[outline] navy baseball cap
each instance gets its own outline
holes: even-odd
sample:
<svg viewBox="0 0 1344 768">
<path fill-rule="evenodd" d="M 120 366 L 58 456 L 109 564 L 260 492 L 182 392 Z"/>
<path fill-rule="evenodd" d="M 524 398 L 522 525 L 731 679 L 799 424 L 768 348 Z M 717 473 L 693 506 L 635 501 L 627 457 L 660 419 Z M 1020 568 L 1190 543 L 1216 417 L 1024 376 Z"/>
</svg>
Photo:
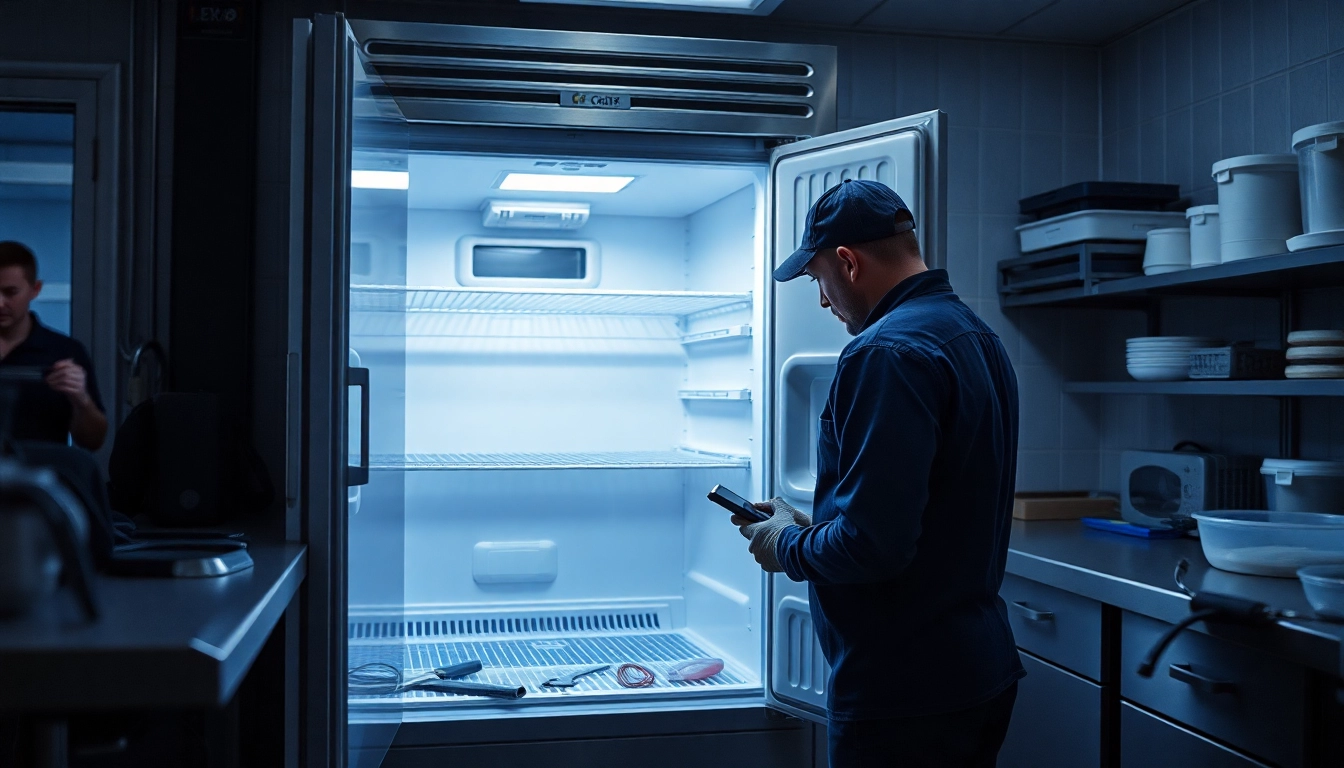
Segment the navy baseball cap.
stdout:
<svg viewBox="0 0 1344 768">
<path fill-rule="evenodd" d="M 915 228 L 913 220 L 898 221 L 899 212 L 910 213 L 909 208 L 890 187 L 877 181 L 847 179 L 822 194 L 808 212 L 801 246 L 773 272 L 774 280 L 782 282 L 792 280 L 803 274 L 807 264 L 819 250 L 883 239 Z"/>
</svg>

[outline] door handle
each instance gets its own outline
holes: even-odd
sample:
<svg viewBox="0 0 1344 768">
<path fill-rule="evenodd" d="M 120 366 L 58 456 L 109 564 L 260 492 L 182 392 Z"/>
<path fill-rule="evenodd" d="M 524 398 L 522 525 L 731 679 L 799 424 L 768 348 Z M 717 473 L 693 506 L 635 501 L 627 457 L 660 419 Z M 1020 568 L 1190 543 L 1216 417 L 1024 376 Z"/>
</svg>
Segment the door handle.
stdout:
<svg viewBox="0 0 1344 768">
<path fill-rule="evenodd" d="M 1017 601 L 1013 601 L 1008 604 L 1018 613 L 1028 620 L 1033 621 L 1053 621 L 1055 614 L 1051 611 L 1046 611 L 1030 608 L 1025 602 Z"/>
<path fill-rule="evenodd" d="M 1213 694 L 1232 693 L 1237 690 L 1237 686 L 1234 682 L 1214 679 L 1197 673 L 1187 664 L 1170 664 L 1169 669 L 1169 674 L 1172 678 L 1187 684 L 1201 691 Z"/>
<path fill-rule="evenodd" d="M 347 385 L 360 387 L 360 457 L 358 466 L 346 466 L 346 486 L 357 486 L 367 484 L 369 480 L 370 454 L 370 372 L 368 368 L 350 367 L 347 371 Z"/>
</svg>

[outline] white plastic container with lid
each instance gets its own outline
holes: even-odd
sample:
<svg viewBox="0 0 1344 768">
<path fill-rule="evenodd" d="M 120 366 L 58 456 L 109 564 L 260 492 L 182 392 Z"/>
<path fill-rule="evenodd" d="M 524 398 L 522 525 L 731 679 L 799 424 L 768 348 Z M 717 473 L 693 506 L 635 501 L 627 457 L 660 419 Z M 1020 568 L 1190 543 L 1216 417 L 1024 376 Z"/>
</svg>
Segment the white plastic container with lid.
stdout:
<svg viewBox="0 0 1344 768">
<path fill-rule="evenodd" d="M 1217 205 L 1193 206 L 1185 211 L 1189 225 L 1191 261 L 1190 266 L 1194 268 L 1217 265 L 1221 262 L 1221 245 L 1219 221 L 1219 209 Z"/>
<path fill-rule="evenodd" d="M 1029 253 L 1068 244 L 1089 241 L 1144 241 L 1148 232 L 1153 229 L 1185 226 L 1184 214 L 1180 212 L 1153 212 L 1097 209 L 1072 212 L 1015 227 L 1020 237 L 1020 249 L 1022 253 Z"/>
<path fill-rule="evenodd" d="M 1344 229 L 1344 143 L 1344 122 L 1329 122 L 1315 125 L 1296 131 L 1293 136 L 1293 148 L 1297 155 L 1299 165 L 1301 206 L 1303 233 L 1313 233 Z"/>
<path fill-rule="evenodd" d="M 1221 261 L 1226 262 L 1286 252 L 1288 239 L 1301 233 L 1301 209 L 1296 155 L 1280 154 L 1259 154 L 1224 159 L 1212 165 L 1212 177 L 1217 181 L 1220 219 Z"/>
<path fill-rule="evenodd" d="M 1143 264 L 1144 274 L 1152 275 L 1188 269 L 1191 263 L 1190 229 L 1182 228 L 1161 228 L 1148 231 Z"/>
<path fill-rule="evenodd" d="M 1297 511 L 1303 512 L 1344 513 L 1344 462 L 1316 461 L 1281 459 L 1264 459 L 1260 473 L 1265 477 L 1266 495 L 1269 509 L 1282 512 Z"/>
</svg>

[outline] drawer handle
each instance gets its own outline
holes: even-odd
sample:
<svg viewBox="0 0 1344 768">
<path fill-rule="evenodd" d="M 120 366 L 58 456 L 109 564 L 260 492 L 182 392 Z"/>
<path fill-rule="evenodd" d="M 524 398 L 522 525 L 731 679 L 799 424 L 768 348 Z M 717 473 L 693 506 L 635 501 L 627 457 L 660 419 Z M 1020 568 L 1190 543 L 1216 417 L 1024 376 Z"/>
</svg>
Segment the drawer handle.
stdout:
<svg viewBox="0 0 1344 768">
<path fill-rule="evenodd" d="M 1010 604 L 1017 612 L 1030 621 L 1052 621 L 1055 614 L 1051 611 L 1044 611 L 1031 608 L 1025 603 L 1020 601 L 1013 601 Z"/>
<path fill-rule="evenodd" d="M 1169 668 L 1169 674 L 1172 678 L 1192 686 L 1198 690 L 1213 694 L 1234 693 L 1237 689 L 1237 685 L 1233 682 L 1215 679 L 1196 673 L 1189 665 L 1181 664 L 1171 664 Z"/>
</svg>

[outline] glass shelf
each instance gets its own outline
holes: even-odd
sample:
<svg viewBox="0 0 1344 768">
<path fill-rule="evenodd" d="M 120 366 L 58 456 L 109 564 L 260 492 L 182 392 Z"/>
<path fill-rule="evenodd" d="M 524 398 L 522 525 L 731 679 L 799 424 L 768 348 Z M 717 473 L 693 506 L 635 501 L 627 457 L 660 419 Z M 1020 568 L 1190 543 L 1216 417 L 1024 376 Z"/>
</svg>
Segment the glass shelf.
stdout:
<svg viewBox="0 0 1344 768">
<path fill-rule="evenodd" d="M 379 312 L 584 315 L 661 316 L 681 317 L 731 311 L 749 306 L 752 298 L 750 293 L 573 290 L 565 289 L 464 289 L 460 288 L 353 285 L 350 294 L 350 309 L 355 312 Z"/>
<path fill-rule="evenodd" d="M 751 466 L 749 457 L 708 452 L 685 448 L 661 451 L 569 452 L 507 453 L 448 453 L 396 455 L 376 454 L 371 457 L 370 467 L 374 470 L 488 470 L 533 469 L 651 469 L 708 468 L 745 468 Z"/>
</svg>

